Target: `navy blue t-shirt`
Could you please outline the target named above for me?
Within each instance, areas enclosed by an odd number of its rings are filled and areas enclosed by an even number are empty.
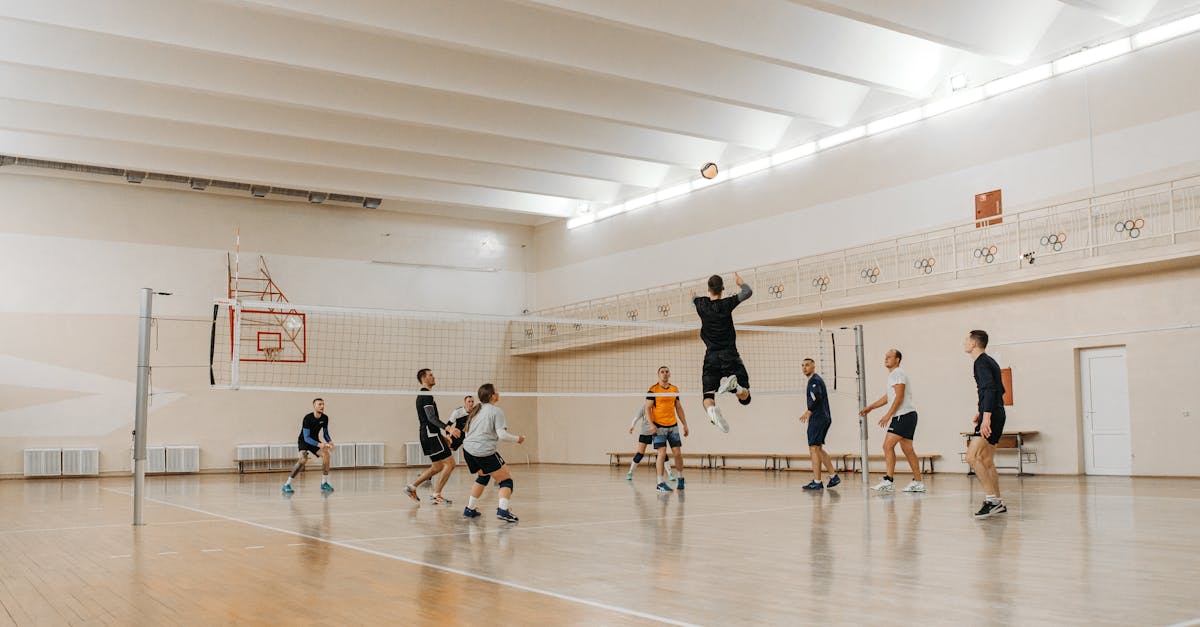
[[[808,410],[812,412],[810,419],[814,421],[821,420],[831,420],[831,414],[827,394],[827,389],[824,381],[819,375],[814,373],[808,382],[806,397]]]

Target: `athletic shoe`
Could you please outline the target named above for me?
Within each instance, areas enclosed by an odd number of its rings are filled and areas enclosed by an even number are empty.
[[[973,516],[978,519],[987,518],[999,514],[1007,512],[1007,509],[1005,505],[1002,501],[994,503],[985,500],[980,510]]]
[[[416,489],[410,486],[406,486],[404,490],[406,495],[411,499],[419,503],[419,497],[417,493]]]
[[[910,481],[903,490],[905,492],[925,492],[925,486],[923,482],[914,481]]]
[[[839,476],[835,474],[830,477],[827,484],[827,488],[833,488],[841,483]]]
[[[882,479],[879,483],[872,487],[872,489],[877,491],[884,492],[894,492],[894,482],[887,479]]]
[[[667,480],[670,481],[674,481],[676,478],[672,470],[668,470],[667,476]]]
[[[282,492],[286,495],[290,495],[294,493],[294,490],[290,484],[284,484],[282,487]]]
[[[810,491],[822,490],[824,487],[822,483],[813,479],[810,483],[805,485],[802,489]]]
[[[665,482],[662,482],[656,485],[656,490],[660,492],[673,492],[672,488]]]
[[[476,509],[473,509],[469,507],[465,507],[462,515],[466,518],[475,518],[481,516],[480,512]]]
[[[628,472],[627,472],[625,477],[627,481],[632,481],[633,477],[633,472],[632,470]]]
[[[326,483],[322,483],[320,487],[320,489],[324,492],[332,492],[335,490],[334,489],[330,484]]]
[[[516,516],[509,510],[497,508],[496,513],[496,517],[501,520],[508,522],[518,522],[519,520],[517,516]]]
[[[685,488],[685,481],[683,477],[679,477],[677,480],[676,490],[684,490]]]
[[[431,503],[438,505],[448,505],[453,503],[453,501],[449,499],[443,497],[439,495],[432,495],[430,498]]]
[[[714,425],[721,431],[724,433],[729,433],[729,426],[727,422],[716,405],[708,407],[707,411],[710,421]]]
[[[736,377],[732,375],[721,379],[720,385],[716,391],[716,394],[721,394],[733,392],[736,390],[738,385]]]

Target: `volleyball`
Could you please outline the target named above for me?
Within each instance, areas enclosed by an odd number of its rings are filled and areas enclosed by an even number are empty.
[[[707,179],[714,179],[718,173],[718,166],[714,163],[710,162],[703,165],[703,166],[700,170],[701,176]]]

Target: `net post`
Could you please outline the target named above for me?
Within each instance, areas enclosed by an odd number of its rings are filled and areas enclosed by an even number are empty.
[[[233,318],[233,323],[231,336],[230,389],[239,389],[240,344],[242,318],[241,311],[241,301],[235,298],[232,303],[231,308],[231,314]]]
[[[146,452],[146,440],[149,370],[149,356],[152,314],[153,292],[151,288],[142,288],[139,315],[138,358],[136,381],[134,448],[133,526],[143,526],[143,510]]]
[[[863,327],[860,323],[854,326],[855,338],[856,366],[858,389],[859,408],[867,407],[865,374],[864,369],[865,360],[864,355],[864,346]],[[859,415],[863,488],[867,491],[869,480],[869,466],[867,417]]]

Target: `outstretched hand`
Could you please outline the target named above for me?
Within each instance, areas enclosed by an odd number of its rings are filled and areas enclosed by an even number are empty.
[[[734,272],[734,274],[735,284],[739,287],[741,287],[745,283],[744,281],[738,272]]]

